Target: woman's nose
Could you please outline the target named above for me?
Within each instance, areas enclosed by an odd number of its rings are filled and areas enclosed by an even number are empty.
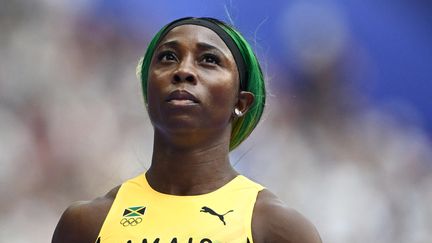
[[[193,59],[188,57],[189,58],[186,58],[180,62],[178,67],[175,71],[173,77],[173,83],[186,82],[193,83],[191,84],[196,84],[197,77],[196,76],[196,71],[194,66]]]

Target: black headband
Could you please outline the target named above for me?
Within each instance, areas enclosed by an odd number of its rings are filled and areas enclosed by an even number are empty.
[[[235,61],[239,75],[240,86],[241,90],[246,90],[247,72],[246,66],[242,55],[239,49],[232,38],[230,36],[223,28],[209,18],[192,18],[188,17],[190,18],[185,18],[179,19],[169,24],[160,35],[159,43],[167,33],[174,28],[181,25],[185,25],[189,24],[202,26],[212,30],[222,39],[227,46],[231,52]]]

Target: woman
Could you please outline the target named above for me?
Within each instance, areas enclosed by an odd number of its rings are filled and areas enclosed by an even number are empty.
[[[89,202],[78,203],[69,207],[64,213],[54,233],[53,242],[117,242],[133,243],[138,242],[276,242],[309,243],[321,242],[319,235],[311,223],[294,210],[286,207],[270,192],[261,186],[238,174],[232,167],[229,160],[229,151],[238,146],[253,131],[261,116],[265,102],[265,89],[262,73],[258,62],[249,45],[237,31],[219,20],[208,18],[183,18],[168,24],[155,35],[137,69],[142,82],[145,101],[154,130],[154,146],[151,166],[146,173],[127,181],[104,196]]]

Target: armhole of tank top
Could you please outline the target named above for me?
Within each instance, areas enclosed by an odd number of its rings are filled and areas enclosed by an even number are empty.
[[[255,206],[259,192],[260,192],[266,188],[255,182],[253,182],[256,189],[256,192],[254,196],[254,200],[251,200],[251,205],[249,205],[250,211],[249,209],[248,221],[247,219],[245,223],[246,223],[247,235],[248,235],[247,239],[248,239],[247,243],[252,243],[254,242],[252,230],[252,224],[253,214],[255,207]]]
[[[108,218],[111,214],[111,213],[114,209],[116,205],[117,199],[120,195],[121,194],[124,187],[124,183],[123,183],[118,190],[113,200],[113,202],[108,211],[107,215],[106,215],[102,225],[100,229],[97,237],[95,241],[97,243],[99,243],[101,236],[102,238],[102,233],[104,232],[104,228],[106,224]]]

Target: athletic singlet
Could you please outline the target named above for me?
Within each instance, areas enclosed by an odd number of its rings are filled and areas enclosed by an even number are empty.
[[[262,190],[262,186],[240,175],[235,178],[222,187],[212,192],[206,194],[189,196],[179,196],[160,193],[150,187],[144,174],[122,183],[113,203],[100,231],[97,243],[208,243],[225,242],[240,243],[252,242],[252,235],[251,226],[253,209],[258,192]]]

